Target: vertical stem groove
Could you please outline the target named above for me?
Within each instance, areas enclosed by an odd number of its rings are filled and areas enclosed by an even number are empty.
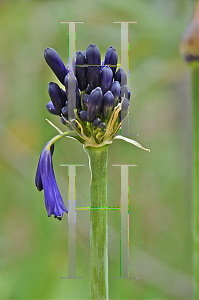
[[[107,210],[99,209],[91,209],[90,212],[90,265],[91,287],[91,300],[109,299],[108,282],[108,237],[107,214]],[[101,147],[97,148],[93,147],[88,147],[92,172],[92,180],[90,190],[90,198],[91,202],[90,204],[91,208],[107,207],[107,169],[108,149],[108,145]]]

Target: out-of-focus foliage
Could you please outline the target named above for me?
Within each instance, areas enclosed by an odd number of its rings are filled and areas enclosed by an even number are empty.
[[[120,168],[112,167],[112,164],[135,164],[139,166],[129,168],[129,197],[130,223],[129,236],[130,276],[139,276],[138,280],[120,280],[111,278],[119,276],[119,265],[120,213],[116,211],[109,211],[109,259],[110,299],[171,299],[192,298],[191,208],[191,136],[189,70],[179,55],[178,46],[181,35],[191,17],[194,1],[186,0],[129,0],[41,1],[11,1],[0,2],[0,158],[1,163],[0,200],[0,299],[89,299],[89,211],[77,211],[77,276],[85,277],[85,280],[65,280],[59,278],[67,275],[68,222],[66,214],[61,222],[46,216],[43,192],[39,193],[34,186],[34,178],[39,155],[46,142],[57,133],[44,119],[48,118],[63,130],[65,128],[56,117],[48,114],[45,105],[49,100],[47,89],[48,82],[57,80],[43,59],[43,54],[45,47],[52,47],[58,52],[66,64],[68,55],[68,26],[58,21],[85,21],[85,24],[76,24],[76,50],[85,50],[90,43],[97,43],[103,57],[106,50],[112,44],[120,53],[120,24],[114,24],[113,21],[138,21],[138,24],[129,24],[129,84],[132,94],[131,98],[129,124],[129,138],[133,134],[140,134],[135,139],[145,147],[151,149],[151,154],[116,139],[109,149],[108,188],[109,206],[120,206]],[[54,167],[57,181],[66,205],[68,193],[67,168],[58,164],[86,164],[81,168],[77,168],[77,206],[89,206],[89,187],[90,177],[87,157],[80,144],[70,139],[62,139],[55,144]]]

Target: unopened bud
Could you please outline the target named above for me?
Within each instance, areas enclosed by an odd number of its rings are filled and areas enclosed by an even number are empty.
[[[48,87],[48,92],[52,101],[54,107],[57,112],[58,115],[61,115],[61,108],[64,106],[65,102],[63,98],[62,93],[60,88],[57,84],[53,82],[49,82]]]
[[[44,56],[47,63],[50,67],[54,73],[55,74],[62,84],[64,84],[64,79],[67,73],[67,70],[59,55],[54,49],[50,48],[46,48],[44,52]]]

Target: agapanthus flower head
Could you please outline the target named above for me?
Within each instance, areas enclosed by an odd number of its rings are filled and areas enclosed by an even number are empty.
[[[116,73],[118,56],[115,48],[111,45],[106,52],[104,62],[101,64],[101,55],[98,46],[94,44],[90,44],[85,51],[76,51],[73,60],[73,72],[70,63],[65,67],[56,51],[50,48],[45,49],[45,57],[48,63],[56,74],[59,74],[58,65],[60,66],[60,72],[62,76],[61,82],[65,84],[65,91],[60,88],[54,83],[49,83],[49,92],[52,102],[47,104],[48,111],[55,114],[56,112],[61,118],[61,122],[69,128],[74,130],[79,139],[85,146],[88,144],[95,144],[97,147],[107,143],[111,143],[121,125],[119,114],[122,102],[125,98],[130,99],[130,90],[127,84],[127,77],[125,72],[121,66]],[[101,122],[94,121],[99,119]],[[100,130],[103,126],[103,131]],[[99,126],[100,123],[104,124]]]
[[[139,147],[144,149],[140,144],[135,141],[125,138],[117,134],[121,126],[128,114],[130,95],[130,90],[127,84],[127,76],[122,66],[116,71],[118,58],[116,49],[112,46],[107,49],[104,62],[102,64],[100,51],[97,45],[91,43],[85,51],[76,51],[73,60],[73,65],[69,63],[65,66],[57,52],[51,48],[46,48],[44,55],[48,64],[61,82],[65,86],[65,90],[59,87],[56,83],[50,82],[48,86],[48,90],[51,100],[46,105],[47,110],[52,114],[57,115],[61,118],[61,123],[67,126],[67,130],[63,132],[49,121],[50,124],[58,130],[59,134],[46,144],[41,154],[35,178],[35,185],[40,192],[44,188],[45,204],[49,216],[54,214],[56,218],[61,219],[63,213],[67,211],[62,199],[56,183],[52,162],[53,146],[54,142],[62,137],[67,136],[75,139],[82,143],[84,148],[89,146],[94,147],[101,147],[108,144],[111,144],[113,139],[122,139]]]

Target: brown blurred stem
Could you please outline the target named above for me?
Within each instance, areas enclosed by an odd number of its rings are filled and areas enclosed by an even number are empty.
[[[195,277],[195,299],[199,299],[199,65],[198,63],[192,66],[192,114],[193,130],[192,134],[193,144],[193,203],[194,223],[194,255]]]

